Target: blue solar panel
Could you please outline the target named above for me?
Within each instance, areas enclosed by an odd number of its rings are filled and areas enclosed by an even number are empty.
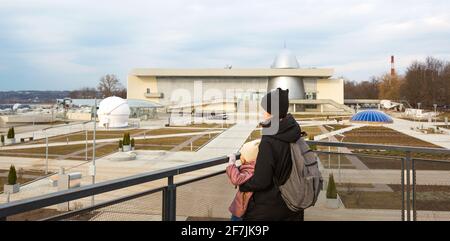
[[[352,117],[351,121],[358,122],[365,122],[392,123],[393,121],[391,117],[390,117],[386,114],[380,111],[370,110],[365,110],[367,111],[362,111],[356,114]]]

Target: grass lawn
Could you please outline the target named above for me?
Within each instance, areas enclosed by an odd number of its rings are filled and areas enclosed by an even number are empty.
[[[296,119],[306,119],[317,118],[326,119],[328,116],[328,119],[332,120],[337,118],[348,119],[352,116],[350,115],[336,115],[318,114],[293,114],[293,117]]]
[[[195,136],[185,136],[183,137],[175,137],[159,139],[154,139],[136,140],[136,145],[135,150],[170,150],[186,141],[188,141]],[[193,151],[196,151],[208,142],[213,139],[219,135],[219,133],[209,135],[207,133],[201,137],[193,142]],[[190,151],[191,149],[189,144],[181,149],[183,151]]]
[[[322,133],[322,132],[318,126],[309,126],[305,127],[301,126],[302,131],[306,132],[307,133],[307,137],[315,136],[323,134]]]
[[[347,132],[344,142],[375,144],[390,145],[409,146],[418,147],[441,148],[435,145],[385,127],[376,126],[366,126]],[[380,169],[399,169],[401,164],[399,160],[390,160],[379,157],[359,157],[369,168]],[[382,156],[404,157],[406,153],[399,151],[373,150],[352,150],[353,153]],[[420,170],[447,170],[449,165],[447,164],[418,162],[417,168]],[[440,160],[450,160],[450,155],[440,154],[417,153],[413,153],[412,156],[414,158]]]
[[[223,125],[223,128],[229,128],[235,125],[236,124],[226,123],[222,124],[214,123],[203,123],[199,124],[191,124],[184,127],[197,128],[222,128]],[[182,125],[181,127],[183,127]]]
[[[401,210],[401,185],[389,185],[393,190],[395,192],[373,192],[349,191],[337,190],[346,208],[365,209],[390,209]],[[416,204],[417,210],[430,211],[450,211],[450,186],[432,186],[418,185],[416,188]]]
[[[252,132],[251,133],[245,142],[249,142],[254,140],[261,139],[262,135],[261,136],[261,131],[260,129],[256,129]]]
[[[73,155],[64,159],[75,160],[85,160],[85,144],[77,144],[77,145],[51,146],[48,151],[49,155],[49,159],[62,159],[62,157],[76,152],[80,152]],[[14,156],[36,158],[45,158],[45,147],[41,147],[37,148],[18,149],[10,150],[0,150],[0,156]],[[97,144],[96,153],[97,158],[110,154],[118,150],[118,144],[108,144],[103,146],[104,142],[100,144]],[[92,159],[92,152],[90,149],[88,152],[88,160]],[[88,149],[92,148],[92,144],[88,144]]]
[[[316,126],[310,126],[306,127],[301,127],[302,131],[305,131],[308,135],[313,135],[313,136],[322,134],[320,128]],[[255,129],[250,135],[247,139],[246,142],[247,142],[262,138],[261,137],[261,130],[259,129]]]
[[[139,129],[114,131],[96,131],[96,139],[113,139],[117,138],[118,139],[122,138],[124,133],[129,132],[131,137],[140,136],[145,136],[143,135],[149,136],[174,134],[201,132],[205,130],[186,129],[170,128],[159,128],[161,129],[147,130],[143,129]],[[49,138],[49,143],[64,142],[85,141],[86,137],[85,132],[78,132],[67,135],[62,135]],[[35,141],[25,143],[28,144],[42,144],[46,141],[42,139]],[[88,140],[93,140],[93,132],[88,130]]]
[[[449,121],[450,119],[450,112],[444,112],[438,115],[438,121],[445,121],[446,116]]]
[[[339,155],[340,157],[340,168],[343,169],[355,169],[355,168],[351,162],[347,159],[345,155],[329,154],[331,155],[325,154],[318,154],[318,156],[323,166],[326,168],[336,169],[339,168]]]
[[[379,126],[367,126],[359,128],[350,131],[345,133],[345,138],[344,142],[359,143],[375,144],[392,145],[407,146],[422,147],[439,148],[438,146],[399,132],[385,127]]]
[[[401,192],[376,192],[354,191],[344,191],[345,187],[344,190],[338,190],[339,195],[346,208],[355,209],[388,209],[401,210]]]
[[[437,127],[442,128],[449,129],[450,131],[450,125],[437,125]]]
[[[194,136],[182,136],[180,137],[160,138],[150,139],[135,140],[135,150],[169,150],[190,139]],[[78,144],[74,145],[50,146],[48,151],[50,159],[63,159],[81,160],[85,160],[85,144]],[[35,158],[45,158],[45,147],[40,147],[38,148],[15,149],[11,150],[0,150],[0,156],[15,156]],[[96,157],[99,158],[113,153],[118,151],[118,137],[117,142],[103,143],[98,143],[96,146]],[[206,134],[199,139],[193,142],[193,150],[197,150],[210,140],[216,137],[218,133],[210,134]],[[92,144],[88,144],[88,161],[92,158],[92,150],[89,150],[92,146]],[[184,151],[190,151],[190,145],[181,149]],[[171,132],[176,131],[175,129],[166,128]],[[156,135],[162,135],[159,129]],[[198,130],[194,130],[194,132],[203,132]],[[73,154],[70,156],[66,155]]]
[[[19,214],[11,216],[7,218],[7,221],[36,221],[42,219],[47,218],[64,213],[55,209],[43,208],[44,209],[39,209]],[[75,216],[67,219],[67,220],[76,221],[87,221],[94,217],[99,212],[95,211],[91,211],[93,212],[88,212],[81,214]]]
[[[45,175],[46,174],[42,171],[36,170],[24,170],[20,168],[21,169],[16,169],[17,173],[17,183],[22,184],[26,183]],[[0,170],[0,192],[2,192],[5,184],[7,183],[8,176],[9,169],[7,170]]]

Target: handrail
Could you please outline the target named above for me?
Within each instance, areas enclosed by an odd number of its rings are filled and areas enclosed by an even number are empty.
[[[164,187],[160,187],[130,195],[112,200],[99,203],[82,209],[70,211],[65,213],[60,214],[50,217],[38,220],[41,221],[55,221],[60,220],[74,216],[81,213],[84,213],[113,205],[116,204],[131,200],[148,195],[159,192],[163,191]]]
[[[69,201],[103,193],[145,183],[158,180],[165,178],[169,178],[168,186],[174,187],[183,185],[206,178],[200,177],[175,184],[170,183],[174,176],[226,163],[229,159],[225,156],[192,163],[151,172],[131,176],[103,182],[77,188],[57,192],[35,197],[12,202],[5,204],[0,204],[0,220],[9,216],[41,208]],[[344,147],[359,149],[370,149],[395,150],[410,153],[416,152],[427,153],[435,153],[450,154],[450,150],[442,148],[429,148],[381,145],[332,142],[306,141],[310,145]],[[218,175],[224,171],[220,171],[206,176]],[[236,157],[239,158],[239,153]]]
[[[77,188],[61,191],[40,196],[16,201],[0,205],[0,219],[6,217],[17,214],[65,202],[86,197],[120,189],[157,180],[182,174],[222,164],[226,163],[228,161],[228,157],[220,157],[174,167],[131,176],[103,182]],[[236,158],[240,158],[238,154]]]
[[[330,151],[332,152],[326,151],[314,151],[315,153],[329,155],[327,154],[336,155],[353,156],[360,157],[364,157],[377,158],[384,159],[399,160],[401,159],[405,157],[403,156],[381,155],[380,155],[361,153],[352,153],[338,152]],[[411,157],[411,160],[420,161],[436,162],[443,163],[450,163],[450,160],[430,159],[419,158],[415,158]]]
[[[391,150],[407,152],[423,153],[446,154],[450,154],[450,149],[440,148],[413,147],[409,146],[394,146],[375,144],[361,144],[357,143],[337,142],[332,142],[310,141],[305,141],[310,145],[326,146],[333,147],[344,147],[358,149],[372,149],[387,150]]]
[[[131,200],[151,194],[163,191],[164,187],[159,187],[153,189],[122,197],[112,200],[107,201],[87,207],[82,209],[76,210],[46,218],[39,220],[40,221],[51,221],[60,220],[74,216],[78,214],[84,213],[113,205],[116,204]],[[220,175],[225,173],[225,170],[220,171],[194,178],[189,179],[185,181],[180,182],[173,184],[177,187],[183,186],[188,184],[202,180]]]

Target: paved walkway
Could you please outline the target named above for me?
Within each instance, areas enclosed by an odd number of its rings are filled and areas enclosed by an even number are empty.
[[[247,139],[254,130],[257,124],[255,123],[245,124],[247,123],[240,123],[242,124],[237,124],[224,132],[214,139],[204,147],[197,152],[198,155],[210,158],[219,156],[226,155],[237,152]]]
[[[391,124],[384,125],[387,127],[405,134],[422,140],[444,148],[450,149],[450,134],[424,134],[424,133],[412,130],[410,129],[423,125],[424,128],[429,128],[434,127],[434,123],[420,122],[415,122],[403,119],[393,118],[394,122]]]
[[[331,137],[331,139],[333,139],[335,135],[342,134],[346,132],[348,132],[354,129],[356,129],[364,126],[366,125],[362,125],[356,124],[358,125],[353,125],[349,127],[330,132],[325,128],[323,126],[319,126],[319,127],[322,131],[325,134],[315,136],[314,139],[316,141],[325,139]]]

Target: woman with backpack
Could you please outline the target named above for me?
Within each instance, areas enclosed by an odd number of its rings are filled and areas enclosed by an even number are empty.
[[[288,90],[282,90],[279,88],[270,92],[262,99],[261,106],[265,111],[264,115],[265,119],[262,124],[262,137],[255,167],[254,175],[246,182],[238,187],[241,192],[254,192],[248,204],[246,212],[242,218],[245,221],[303,221],[303,210],[298,212],[294,212],[290,210],[282,198],[279,187],[287,181],[291,173],[292,163],[290,148],[290,143],[296,142],[301,136],[301,128],[291,114],[288,114],[289,105]],[[279,110],[272,110],[273,107]]]

